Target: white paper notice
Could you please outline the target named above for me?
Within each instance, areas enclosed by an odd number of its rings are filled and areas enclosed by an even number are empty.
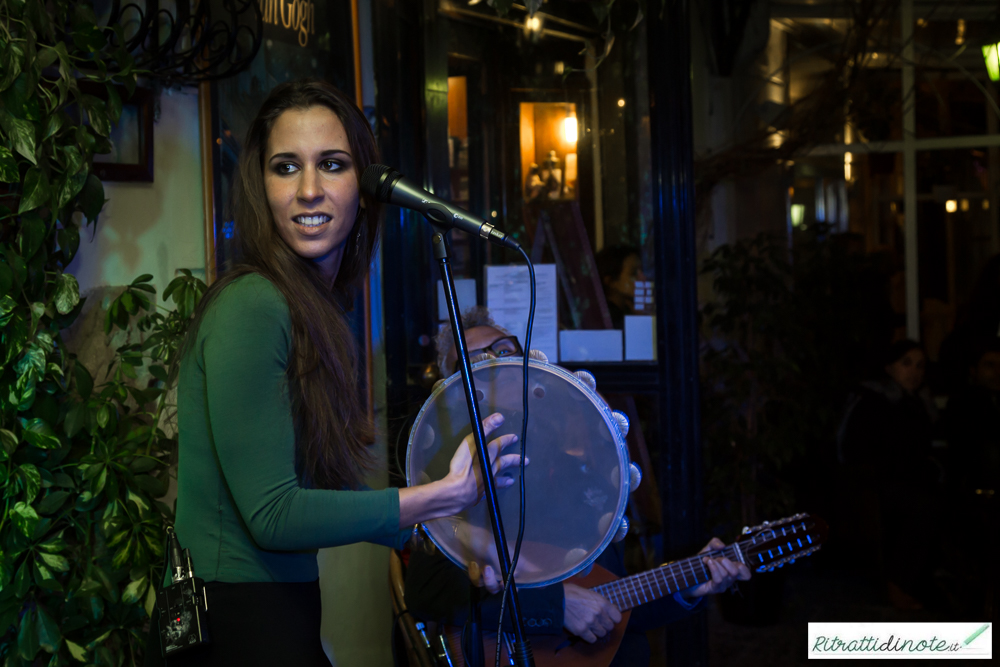
[[[530,304],[530,285],[528,269],[524,266],[486,266],[486,303],[495,322],[516,336],[523,345]],[[535,268],[536,282],[536,307],[530,348],[541,350],[553,364],[558,361],[558,318],[556,264],[536,264]]]
[[[652,316],[640,315],[625,315],[624,320],[624,357],[626,361],[643,360],[655,360],[655,345],[656,341],[655,328],[655,321]]]
[[[476,294],[476,283],[475,279],[459,279],[454,280],[455,286],[455,292],[460,312],[464,313],[465,311],[478,305]],[[449,320],[449,315],[447,302],[445,296],[442,280],[437,280],[437,303],[438,321],[445,322]]]

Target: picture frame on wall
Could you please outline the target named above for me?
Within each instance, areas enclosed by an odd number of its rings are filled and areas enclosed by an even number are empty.
[[[113,125],[109,136],[112,146],[111,153],[95,155],[93,168],[98,178],[106,182],[154,182],[154,92],[147,88],[136,87],[131,97],[123,86],[116,85],[115,89],[122,101],[122,112],[118,122]],[[107,102],[108,98],[107,88],[102,85],[80,82],[82,92]]]

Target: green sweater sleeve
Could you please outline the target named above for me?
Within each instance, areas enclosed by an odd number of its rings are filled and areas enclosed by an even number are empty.
[[[267,280],[255,275],[240,279],[222,291],[203,320],[200,356],[203,366],[208,417],[217,460],[226,485],[251,538],[261,550],[296,551],[343,545],[361,541],[395,544],[400,537],[398,489],[392,488],[376,491],[320,490],[301,487],[295,471],[295,432],[286,375],[291,343],[291,329],[287,306],[280,292]]]

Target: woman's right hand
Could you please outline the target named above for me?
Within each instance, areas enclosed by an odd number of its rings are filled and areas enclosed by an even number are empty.
[[[449,473],[442,481],[454,490],[457,500],[461,506],[456,513],[476,504],[485,497],[485,488],[473,434],[469,433],[458,447],[450,462]],[[488,459],[491,463],[495,482],[497,488],[505,488],[514,484],[514,478],[498,478],[499,473],[520,464],[520,454],[499,455],[500,451],[518,441],[518,435],[508,434],[488,442],[487,447]],[[493,413],[482,421],[484,437],[488,438],[490,434],[503,425],[505,418],[499,413]]]

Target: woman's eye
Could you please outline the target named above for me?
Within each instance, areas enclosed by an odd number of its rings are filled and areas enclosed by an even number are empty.
[[[324,160],[320,165],[321,169],[328,171],[335,171],[340,169],[341,165],[337,161],[333,160]]]
[[[282,163],[277,165],[275,169],[278,174],[284,175],[292,173],[297,169],[296,165],[289,163]]]

